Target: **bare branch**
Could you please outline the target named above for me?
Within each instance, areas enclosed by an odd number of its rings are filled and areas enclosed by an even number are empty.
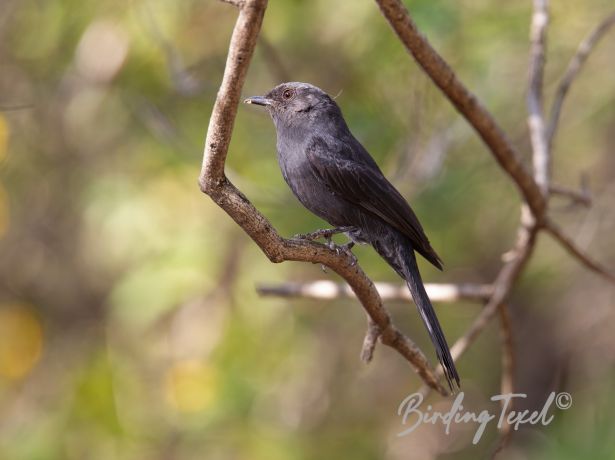
[[[242,8],[244,6],[245,2],[245,0],[221,0],[222,2],[227,3],[233,5],[238,8]]]
[[[522,224],[519,228],[515,247],[509,252],[510,256],[498,274],[494,284],[493,294],[483,309],[463,336],[459,338],[451,348],[451,355],[456,363],[489,323],[498,311],[501,305],[506,301],[515,282],[522,271],[534,248],[539,227],[534,223],[532,215],[528,208],[524,206],[522,211]],[[427,394],[429,390],[423,387],[420,392]],[[442,371],[439,367],[437,373],[439,378]]]
[[[5,106],[0,105],[0,112],[7,112],[25,110],[34,108],[34,104],[25,104],[21,105]]]
[[[494,284],[494,293],[486,305],[465,334],[455,343],[451,349],[451,353],[455,361],[465,352],[497,312],[500,305],[507,300],[509,294],[516,280],[534,248],[537,231],[535,228],[529,229],[521,227],[517,245],[514,250],[515,256],[503,266],[498,275]]]
[[[278,285],[259,285],[255,288],[259,294],[265,296],[288,297],[297,297],[309,299],[322,300],[342,298],[355,298],[353,291],[348,285],[327,280],[320,280],[304,283],[286,283]],[[467,283],[457,284],[438,284],[426,283],[425,288],[430,299],[434,302],[456,302],[461,300],[474,301],[486,301],[492,294],[492,285]],[[405,284],[375,282],[375,286],[384,301],[409,301],[413,300]]]
[[[265,59],[268,65],[267,66],[270,70],[272,76],[277,81],[284,82],[293,80],[283,62],[276,48],[265,36],[261,35],[259,38],[260,49],[262,50],[264,59]]]
[[[543,83],[546,41],[546,34],[549,18],[547,0],[534,0],[534,4],[530,33],[531,48],[529,70],[529,83],[527,100],[528,112],[528,123],[533,154],[534,178],[544,197],[548,196],[550,172],[551,166],[549,147],[547,142],[543,109]]]
[[[491,151],[497,161],[504,170],[513,180],[536,216],[542,216],[546,203],[544,198],[535,181],[520,161],[520,155],[490,113],[485,109],[476,96],[469,91],[457,77],[451,68],[432,47],[427,40],[419,31],[409,15],[401,0],[376,0],[382,12],[399,38],[418,63],[432,80],[474,128]]]
[[[565,250],[587,268],[603,277],[612,283],[615,283],[615,275],[605,267],[593,260],[586,254],[567,236],[561,230],[554,222],[546,218],[542,224],[545,231],[546,231],[562,245]]]
[[[372,360],[377,341],[380,336],[380,330],[376,323],[368,316],[368,325],[362,348],[360,357],[365,363],[369,363]]]
[[[324,245],[308,241],[283,239],[267,220],[225,176],[224,167],[241,92],[249,64],[255,47],[268,0],[246,0],[242,6],[231,39],[223,79],[214,106],[207,133],[203,163],[199,183],[202,191],[210,196],[256,243],[272,262],[291,260],[325,264],[346,280],[370,317],[380,330],[382,342],[396,350],[409,361],[420,376],[431,387],[446,396],[447,391],[442,387],[424,355],[413,342],[396,329],[372,282],[348,254],[338,254]]]
[[[547,132],[548,146],[552,145],[558,126],[562,106],[571,85],[581,70],[588,57],[600,40],[615,24],[615,10],[599,24],[580,44],[575,54],[569,63],[567,68],[557,88],[551,111]]]
[[[582,186],[581,190],[577,190],[557,185],[551,184],[549,188],[549,193],[552,195],[556,195],[564,197],[570,199],[573,204],[580,204],[586,207],[591,207],[592,203],[592,197],[590,192],[587,188]]]
[[[502,367],[501,386],[500,394],[509,394],[514,393],[514,382],[515,358],[512,327],[507,303],[502,303],[499,310],[500,316],[500,333],[502,348],[502,358],[501,363]],[[501,448],[505,447],[509,442],[511,431],[511,425],[505,422],[500,429],[501,439],[500,444]],[[513,408],[512,401],[507,405],[505,418],[508,414]]]

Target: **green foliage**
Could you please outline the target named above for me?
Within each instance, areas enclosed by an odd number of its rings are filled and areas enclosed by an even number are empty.
[[[286,459],[473,458],[489,454],[498,433],[491,428],[478,446],[472,446],[466,432],[444,437],[437,428],[399,439],[398,404],[421,383],[404,361],[382,346],[367,369],[357,360],[364,330],[364,312],[351,300],[312,301],[258,297],[254,284],[336,278],[309,264],[271,264],[227,216],[199,191],[197,183],[204,135],[223,68],[236,10],[217,0],[171,2],[131,1],[24,0],[0,6],[0,107],[27,105],[25,109],[0,112],[0,312],[26,311],[13,332],[0,338],[0,386],[0,458],[15,460],[96,459]],[[413,206],[446,265],[443,274],[422,264],[426,282],[490,282],[514,239],[520,198],[474,133],[405,52],[372,0],[270,1],[262,33],[274,54],[258,46],[246,83],[245,96],[264,93],[284,78],[311,82],[336,95],[349,124]],[[519,390],[534,396],[535,405],[546,390],[560,384],[573,394],[574,409],[556,415],[553,425],[523,431],[514,445],[530,458],[610,458],[613,448],[612,375],[611,290],[586,275],[553,244],[541,244],[511,301],[517,339]],[[419,27],[498,119],[528,160],[525,103],[530,2],[413,0],[406,3]],[[613,203],[614,43],[611,34],[594,53],[567,101],[555,152],[555,182],[576,185],[579,171],[587,171],[595,191],[594,211],[556,214],[602,260],[612,260]],[[325,226],[296,202],[281,178],[275,158],[275,133],[269,117],[252,107],[240,106],[228,159],[227,175],[285,236]],[[579,40],[613,7],[608,1],[597,0],[582,9],[575,2],[554,2],[546,82],[547,101]],[[499,341],[495,322],[459,363],[469,406],[481,410],[499,390]],[[437,307],[450,343],[463,334],[481,308],[468,302]],[[432,357],[431,346],[413,306],[402,303],[390,305],[397,322]],[[355,249],[362,266],[373,279],[396,281],[396,275],[368,248]],[[443,404],[434,396],[427,403]]]

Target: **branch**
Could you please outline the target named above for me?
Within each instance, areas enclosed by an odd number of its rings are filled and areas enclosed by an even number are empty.
[[[353,291],[348,285],[327,280],[319,280],[305,283],[287,283],[276,285],[269,285],[263,284],[256,287],[257,292],[263,296],[298,298],[321,300],[343,298],[355,298]],[[432,302],[456,302],[461,300],[476,301],[487,301],[493,292],[491,285],[466,283],[460,284],[439,284],[425,283],[425,289]],[[401,284],[377,282],[374,284],[382,300],[389,301],[413,301],[411,296],[406,286]]]
[[[545,231],[546,231],[562,245],[564,249],[584,266],[588,269],[601,276],[612,283],[615,283],[615,275],[599,263],[593,260],[580,249],[576,245],[569,237],[565,235],[559,227],[552,221],[546,218],[542,225]]]
[[[562,106],[571,85],[583,66],[591,52],[600,40],[615,24],[615,10],[601,22],[580,44],[575,54],[569,63],[567,68],[557,88],[551,111],[547,132],[548,143],[550,147],[553,142],[558,126]]]
[[[530,33],[531,49],[530,54],[528,95],[527,99],[528,113],[528,123],[533,155],[534,178],[542,194],[546,197],[549,191],[550,163],[550,154],[546,136],[543,109],[543,82],[546,41],[546,34],[549,18],[547,0],[534,0],[534,5]]]
[[[520,275],[532,252],[535,245],[539,227],[531,222],[532,216],[528,208],[524,206],[522,216],[522,224],[519,229],[515,246],[509,253],[508,259],[498,274],[494,283],[494,288],[492,296],[464,335],[457,340],[451,348],[451,354],[456,363],[488,324],[498,311],[500,307],[508,298],[514,284]],[[430,391],[424,386],[420,391],[425,395]],[[436,374],[440,377],[442,371],[439,367]]]
[[[502,368],[501,387],[500,394],[510,394],[514,393],[514,383],[515,357],[512,328],[508,306],[504,303],[500,305],[500,332],[502,351],[502,357],[501,364]],[[501,437],[496,450],[496,454],[508,445],[512,431],[511,424],[505,422],[500,428]],[[512,400],[506,407],[506,412],[503,419],[507,420],[508,415],[513,409],[514,404]]]
[[[590,192],[586,185],[582,185],[580,190],[577,190],[552,184],[549,187],[549,193],[552,195],[556,195],[564,197],[569,198],[572,204],[580,204],[586,207],[591,207],[592,203],[592,197]]]
[[[221,0],[222,2],[230,4],[235,6],[236,7],[241,9],[244,5],[245,4],[245,0]]]
[[[438,381],[425,356],[415,344],[395,328],[373,284],[360,267],[354,264],[352,258],[345,254],[338,254],[324,245],[305,240],[288,240],[281,237],[268,221],[225,176],[224,167],[241,92],[247,71],[256,43],[268,0],[248,0],[243,3],[231,38],[223,79],[213,109],[207,134],[202,169],[199,182],[202,191],[210,196],[256,243],[272,262],[280,262],[290,260],[325,264],[346,280],[372,320],[379,328],[381,342],[396,350],[409,361],[420,376],[430,387],[446,396],[447,392]]]
[[[382,12],[399,38],[418,63],[432,80],[457,109],[468,121],[489,148],[497,161],[504,170],[513,180],[536,216],[542,216],[546,203],[541,192],[533,178],[521,163],[519,154],[496,121],[480,102],[476,96],[469,91],[457,77],[453,71],[437,52],[433,49],[427,40],[418,30],[401,0],[376,0]]]

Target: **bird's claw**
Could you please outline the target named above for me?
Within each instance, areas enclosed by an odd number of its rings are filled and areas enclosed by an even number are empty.
[[[340,233],[344,233],[350,231],[355,227],[347,226],[345,227],[339,227],[328,229],[320,229],[310,233],[300,234],[295,234],[294,237],[296,239],[300,239],[312,241],[313,240],[323,238],[329,241],[331,238],[333,236]]]
[[[335,251],[338,256],[344,254],[351,258],[351,266],[355,266],[358,260],[351,250],[355,243],[351,241],[345,244],[339,245],[333,242],[332,238],[335,234],[344,233],[354,230],[353,226],[348,226],[346,227],[338,227],[330,229],[320,229],[310,233],[300,234],[293,235],[295,239],[299,239],[311,241],[317,239],[324,238],[329,249]],[[323,271],[326,272],[325,267],[322,266]]]
[[[350,266],[355,266],[358,261],[357,257],[353,254],[351,250],[355,243],[351,241],[345,244],[339,245],[335,243],[329,239],[327,245],[330,249],[335,251],[338,256],[344,254],[350,258],[351,260]]]

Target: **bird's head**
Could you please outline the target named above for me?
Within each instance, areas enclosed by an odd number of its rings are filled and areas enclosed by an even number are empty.
[[[337,105],[328,94],[319,88],[308,83],[296,82],[281,83],[263,96],[248,97],[244,102],[250,104],[265,106],[278,127],[283,126],[294,126],[316,120],[329,113],[341,114]]]

